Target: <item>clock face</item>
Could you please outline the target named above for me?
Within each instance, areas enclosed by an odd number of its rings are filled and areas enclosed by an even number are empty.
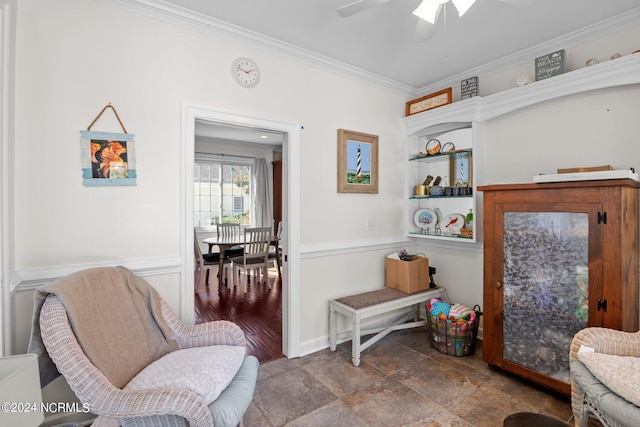
[[[256,63],[247,58],[238,58],[232,63],[231,70],[232,75],[237,83],[244,87],[250,88],[255,86],[259,83],[260,73]]]

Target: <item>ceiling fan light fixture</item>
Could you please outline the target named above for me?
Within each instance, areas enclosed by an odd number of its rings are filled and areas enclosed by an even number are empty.
[[[424,20],[434,24],[435,22],[441,7],[447,0],[441,3],[442,0],[423,0],[421,4],[413,11],[413,14]]]
[[[455,6],[458,11],[459,16],[462,17],[469,9],[474,4],[476,0],[451,0],[452,2]]]

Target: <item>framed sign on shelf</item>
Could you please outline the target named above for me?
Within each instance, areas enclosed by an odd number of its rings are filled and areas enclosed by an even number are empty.
[[[406,116],[408,116],[449,104],[452,102],[452,89],[450,86],[449,88],[415,99],[406,103]]]
[[[359,193],[378,194],[378,136],[365,133],[339,129],[338,132],[338,152],[337,193]]]
[[[450,154],[450,185],[457,187],[472,187],[473,166],[472,155],[470,151],[465,150]]]

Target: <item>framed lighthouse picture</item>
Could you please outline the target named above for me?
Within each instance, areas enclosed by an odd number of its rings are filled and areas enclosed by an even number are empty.
[[[338,157],[337,188],[338,193],[359,193],[378,194],[378,136],[365,133],[339,129],[338,132]]]

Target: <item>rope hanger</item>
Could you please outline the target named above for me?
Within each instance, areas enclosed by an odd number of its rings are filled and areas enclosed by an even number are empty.
[[[86,131],[90,131],[92,126],[93,126],[106,110],[108,108],[110,108],[113,112],[121,127],[125,134],[128,133],[121,120],[120,119],[118,114],[116,110],[111,104],[112,103],[108,103],[100,112],[91,123],[88,127]]]

